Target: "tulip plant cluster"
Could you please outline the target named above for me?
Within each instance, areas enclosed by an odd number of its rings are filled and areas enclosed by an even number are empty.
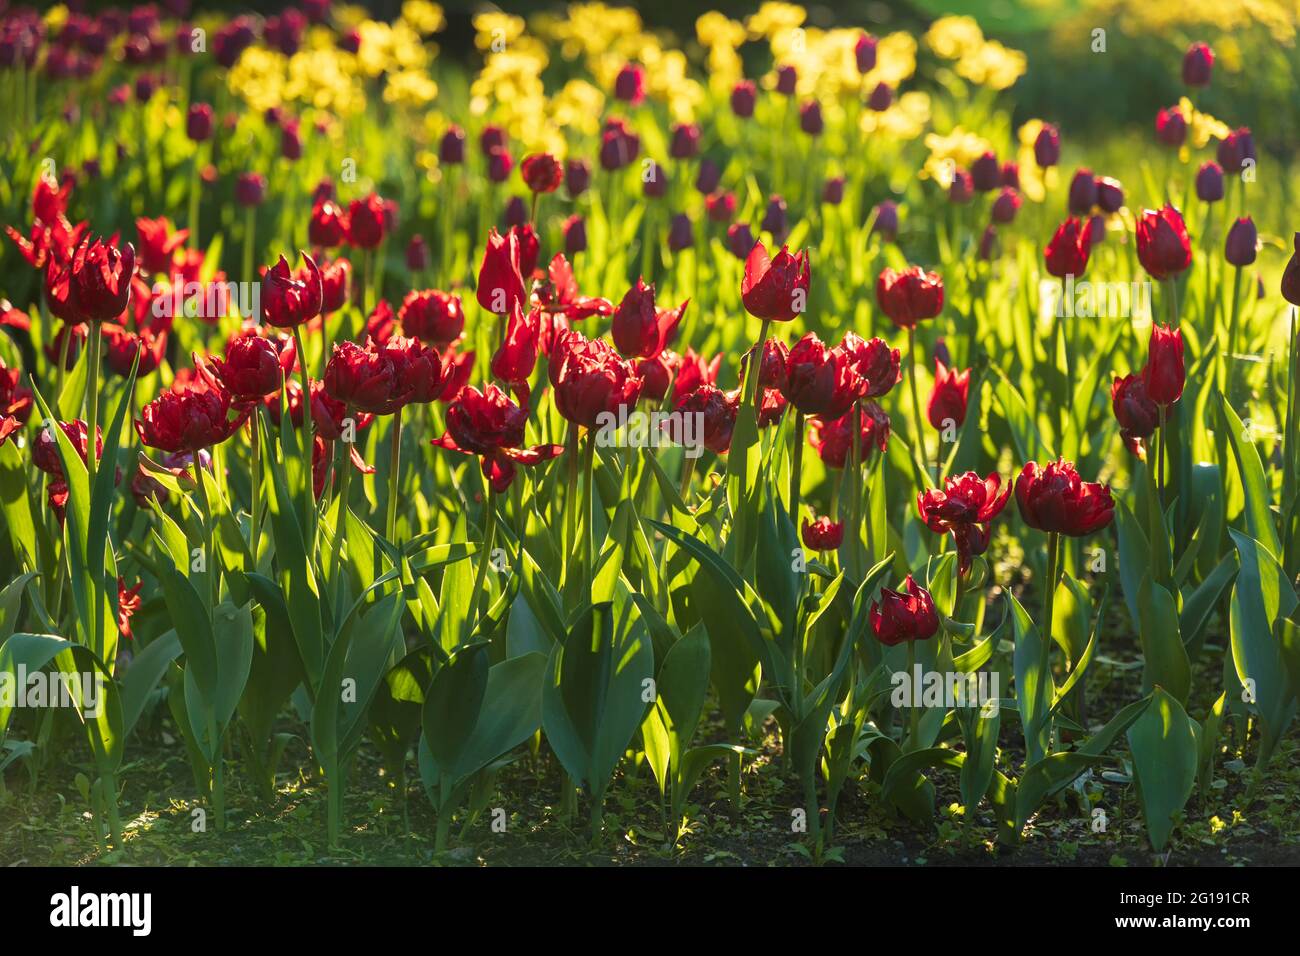
[[[1295,413],[1300,257],[1276,281],[1242,280],[1259,246],[1244,176],[1254,143],[1183,102],[1155,121],[1169,162],[1132,169],[1137,189],[1085,168],[1056,190],[1062,132],[1036,121],[1015,161],[982,139],[903,187],[892,171],[923,162],[896,97],[898,41],[851,30],[841,45],[851,80],[826,93],[830,67],[775,39],[772,76],[680,90],[665,83],[663,60],[628,55],[592,82],[600,127],[542,145],[529,125],[494,121],[494,92],[437,98],[450,118],[434,136],[393,98],[427,75],[364,57],[389,34],[316,1],[271,17],[214,22],[201,51],[182,8],[40,18],[16,8],[0,20],[6,176],[21,192],[4,257],[0,392],[0,672],[94,673],[104,688],[94,715],[0,702],[0,786],[90,757],[86,794],[102,840],[130,851],[120,806],[139,798],[124,761],[149,728],[168,721],[194,772],[190,798],[222,828],[239,825],[225,801],[234,774],[272,811],[295,733],[324,787],[323,830],[336,848],[364,811],[344,798],[367,750],[378,755],[402,805],[421,788],[434,810],[439,851],[479,818],[522,755],[554,767],[556,816],[587,820],[598,841],[611,788],[655,787],[671,845],[684,840],[707,774],[743,816],[755,768],[776,748],[813,859],[831,847],[847,787],[917,828],[933,827],[937,803],[953,803],[969,837],[1013,848],[1039,818],[1077,818],[1132,791],[1157,851],[1235,753],[1254,755],[1248,807],[1294,717],[1300,685],[1300,418]],[[251,107],[246,74],[270,52],[293,63],[303,47],[350,67],[385,108],[341,120],[319,105]],[[1150,314],[1086,318],[1051,306],[1084,278],[1155,288]],[[893,701],[894,677],[919,671],[954,683],[987,671],[1005,678],[995,700]],[[68,104],[107,95],[132,146],[101,141]],[[1182,75],[1193,95],[1211,82],[1213,52],[1193,45]],[[440,11],[408,3],[393,36],[436,32]],[[1096,693],[1108,657],[1140,661],[1141,679]],[[664,433],[641,443],[608,423],[661,411]],[[1224,126],[1216,157],[1194,171],[1197,121]],[[1007,132],[1006,117],[952,90],[950,108]],[[413,132],[427,170],[415,175],[397,129]],[[1283,343],[1276,363],[1238,361]],[[1226,232],[1215,213],[1235,204],[1240,215]],[[708,67],[727,74],[720,40]]]

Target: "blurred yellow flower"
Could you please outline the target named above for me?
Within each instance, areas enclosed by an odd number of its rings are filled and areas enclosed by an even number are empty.
[[[526,25],[522,17],[499,12],[484,12],[474,16],[472,22],[476,32],[475,39],[476,48],[485,52],[501,53],[508,49],[511,44],[523,35]]]
[[[900,141],[910,141],[919,137],[931,119],[931,106],[929,94],[919,91],[910,91],[899,96],[888,110],[879,113],[869,110],[862,111],[859,124],[864,134],[880,133]]]
[[[924,42],[938,56],[945,59],[954,60],[977,52],[984,43],[983,33],[975,19],[968,16],[947,16],[935,21],[924,36]]]
[[[425,35],[439,32],[446,28],[446,21],[443,9],[440,5],[424,0],[405,0],[401,8],[401,18],[417,32]]]
[[[1027,59],[1024,53],[1006,47],[996,41],[989,41],[974,51],[964,55],[958,60],[955,69],[958,74],[971,82],[997,90],[1007,89],[1026,73]]]
[[[593,135],[599,130],[606,97],[600,89],[582,79],[572,79],[550,99],[548,112],[552,121],[560,128],[566,128],[585,135]]]
[[[437,97],[438,85],[423,72],[412,70],[405,70],[388,74],[383,95],[383,101],[413,109],[425,107]]]
[[[973,161],[992,148],[986,139],[957,125],[947,136],[932,132],[926,135],[924,142],[929,152],[921,173],[922,178],[931,178],[945,188],[951,184],[953,174],[956,168],[968,168]]]
[[[799,5],[769,0],[762,4],[758,11],[745,21],[751,39],[766,38],[770,40],[784,33],[788,33],[802,26],[807,16],[806,11]]]

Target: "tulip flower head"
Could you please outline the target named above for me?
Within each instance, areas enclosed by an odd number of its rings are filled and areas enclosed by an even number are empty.
[[[761,242],[756,242],[747,259],[741,287],[741,297],[746,310],[755,317],[770,321],[790,321],[806,310],[810,278],[810,265],[806,251],[801,251],[793,256],[784,245],[774,259],[769,257],[767,250]]]
[[[1113,519],[1114,503],[1108,486],[1099,483],[1083,482],[1072,462],[1059,459],[1042,467],[1031,461],[1024,466],[1015,483],[1015,497],[1022,518],[1029,527],[1042,531],[1076,537],[1086,536],[1109,525]]]
[[[1169,279],[1186,270],[1191,265],[1192,255],[1190,239],[1182,216],[1177,209],[1167,204],[1159,210],[1144,209],[1136,225],[1136,239],[1138,259],[1149,274],[1157,280]]]
[[[947,367],[942,360],[936,359],[935,384],[927,405],[927,417],[932,427],[941,432],[950,427],[959,427],[965,422],[970,381],[970,369],[959,371]]]
[[[307,271],[302,278],[296,277],[282,254],[277,263],[264,273],[260,299],[262,322],[278,328],[294,328],[321,314],[324,303],[324,285],[320,270],[313,259],[305,253],[301,253]]]
[[[449,405],[446,415],[447,430],[443,438],[433,440],[433,445],[480,457],[481,472],[497,493],[507,490],[515,477],[517,465],[535,465],[561,454],[564,446],[544,444],[524,448],[524,436],[528,412],[511,401],[508,395],[495,385],[489,383],[481,390],[471,387],[463,389],[458,398]]]
[[[947,479],[943,489],[930,489],[918,494],[917,505],[919,515],[929,529],[937,533],[952,533],[959,558],[959,572],[964,575],[968,572],[973,557],[985,553],[990,537],[989,523],[1005,508],[1013,489],[1010,484],[1000,491],[1001,479],[995,472],[982,479],[973,470]]]
[[[1091,247],[1091,232],[1086,223],[1073,216],[1064,221],[1056,232],[1044,251],[1045,263],[1048,273],[1060,279],[1070,276],[1077,278],[1083,276],[1088,263]]]
[[[1148,394],[1142,373],[1134,373],[1113,379],[1111,390],[1112,411],[1120,427],[1120,434],[1127,448],[1140,457],[1145,457],[1143,441],[1152,435],[1159,424],[1159,408]]]
[[[917,583],[909,573],[900,591],[882,588],[879,598],[871,603],[869,618],[873,633],[880,643],[887,646],[895,646],[909,641],[924,640],[934,636],[939,626],[939,620],[931,594]]]
[[[944,287],[940,276],[914,265],[901,272],[887,267],[878,276],[876,287],[877,301],[881,309],[899,328],[911,329],[920,321],[936,318],[942,310],[944,301]]]
[[[1148,360],[1143,372],[1143,379],[1148,397],[1158,405],[1167,406],[1177,402],[1181,396],[1186,376],[1183,357],[1184,343],[1180,330],[1153,324],[1149,344]]]
[[[801,535],[804,546],[815,551],[833,551],[837,549],[843,540],[844,532],[844,523],[833,522],[828,516],[821,516],[810,522],[805,518],[801,527]]]

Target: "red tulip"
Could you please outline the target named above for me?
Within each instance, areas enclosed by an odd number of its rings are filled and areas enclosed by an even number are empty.
[[[852,449],[852,421],[855,413],[851,410],[836,419],[814,418],[809,434],[809,442],[817,452],[823,464],[831,468],[842,469],[849,459]],[[863,403],[859,425],[858,450],[863,459],[874,448],[882,453],[886,451],[890,432],[890,418],[874,400]]]
[[[530,378],[537,361],[539,349],[540,313],[534,309],[526,313],[517,303],[512,308],[506,328],[505,335],[490,364],[492,374],[503,382],[512,383],[524,383]]]
[[[1055,165],[1059,162],[1060,148],[1060,139],[1058,129],[1052,124],[1043,124],[1035,140],[1034,149],[1036,163],[1041,168],[1047,168]]]
[[[1293,235],[1293,253],[1286,266],[1281,281],[1280,290],[1283,298],[1293,305],[1300,306],[1300,231]]]
[[[535,287],[539,307],[544,313],[560,315],[571,321],[578,321],[594,315],[608,316],[614,314],[615,308],[611,302],[603,298],[582,295],[573,274],[572,268],[563,254],[556,254],[547,267],[546,279]]]
[[[343,257],[334,260],[323,262],[319,268],[322,290],[321,315],[328,315],[341,309],[347,302],[350,289],[351,267],[350,262]],[[311,267],[305,265],[294,271],[294,279],[308,285],[312,282]]]
[[[1062,279],[1068,276],[1081,277],[1085,272],[1088,262],[1091,244],[1091,233],[1087,225],[1079,219],[1072,216],[1063,222],[1056,232],[1044,251],[1046,267],[1049,274]]]
[[[43,174],[38,180],[33,191],[32,206],[34,220],[48,224],[52,224],[66,217],[68,201],[73,184],[72,179],[66,179],[59,185]]]
[[[1214,55],[1210,47],[1202,42],[1196,42],[1191,45],[1185,54],[1182,65],[1182,77],[1184,84],[1190,87],[1204,87],[1209,85],[1214,59]]]
[[[918,321],[934,318],[941,312],[944,302],[943,280],[935,273],[925,271],[914,265],[900,273],[887,266],[879,275],[876,286],[877,301],[881,309],[899,328],[913,328]]]
[[[838,548],[844,537],[844,523],[833,522],[828,516],[819,516],[811,523],[805,518],[802,524],[801,533],[804,546],[812,550],[821,551],[833,551]]]
[[[1059,459],[1042,468],[1035,462],[1027,462],[1016,481],[1015,494],[1021,516],[1029,527],[1048,532],[1078,537],[1088,535],[1109,525],[1113,517],[1114,505],[1109,488],[1099,483],[1087,483],[1082,481],[1073,463]]]
[[[458,296],[437,290],[413,290],[406,295],[396,316],[405,334],[419,339],[438,348],[445,348],[463,335],[465,320],[461,301]]]
[[[506,490],[513,480],[516,464],[533,465],[556,456],[563,451],[563,446],[546,444],[523,449],[524,435],[528,412],[517,405],[498,387],[488,383],[481,392],[475,388],[465,388],[446,411],[447,433],[433,442],[436,446],[480,456],[482,473],[497,493]]]
[[[1235,220],[1228,233],[1225,243],[1225,259],[1234,266],[1241,267],[1255,263],[1257,252],[1258,234],[1252,219],[1248,216]]]
[[[641,278],[626,294],[613,314],[611,330],[615,345],[622,354],[629,357],[652,358],[662,352],[674,334],[689,302],[683,302],[677,309],[661,310],[656,308],[654,285],[646,285]]]
[[[486,311],[504,315],[525,304],[527,297],[520,266],[521,258],[518,234],[512,230],[503,238],[494,228],[490,231],[479,273],[476,297],[481,307]]]
[[[47,426],[42,428],[32,449],[32,463],[40,470],[56,478],[63,478],[64,474],[58,450],[56,437]],[[81,458],[85,463],[88,449],[88,428],[83,420],[57,422],[59,427],[70,441]],[[96,429],[96,460],[102,458],[103,442],[102,429]]]
[[[347,239],[349,244],[357,248],[370,249],[376,248],[382,241],[386,231],[389,214],[385,200],[374,192],[363,199],[358,199],[351,202],[347,216]]]
[[[425,404],[440,398],[445,382],[445,363],[438,351],[423,344],[418,339],[395,336],[381,347],[382,356],[392,364],[395,382],[392,403],[395,409],[410,404]]]
[[[349,232],[349,222],[347,214],[334,200],[326,198],[317,201],[312,210],[309,222],[308,237],[312,245],[327,248],[339,246],[347,239]]]
[[[454,344],[444,355],[444,381],[442,394],[439,399],[440,402],[449,403],[455,400],[467,385],[472,374],[475,362],[476,352],[456,353]]]
[[[927,406],[927,417],[933,428],[942,431],[950,422],[959,427],[965,422],[969,389],[970,369],[962,371],[947,368],[941,360],[936,359],[935,385]]]
[[[989,538],[988,523],[1003,510],[1013,490],[1009,484],[999,495],[1000,479],[995,472],[982,479],[973,470],[946,480],[944,489],[930,489],[919,494],[917,498],[918,513],[929,529],[937,533],[952,533],[958,552],[960,574],[968,573],[972,556],[985,553]]]
[[[520,165],[521,177],[530,190],[535,193],[549,193],[555,191],[560,185],[563,179],[563,167],[555,157],[547,152],[526,156]]]
[[[674,403],[703,384],[716,384],[722,359],[721,353],[715,355],[711,360],[707,361],[689,346],[681,359],[681,363],[673,388],[673,399]]]
[[[759,387],[766,389],[776,389],[783,390],[788,387],[788,367],[790,348],[777,338],[769,338],[763,345],[762,359],[759,370]],[[747,372],[748,365],[758,346],[752,346],[742,357],[740,368],[740,377],[743,382]]]
[[[1191,244],[1183,218],[1175,208],[1167,204],[1159,210],[1144,210],[1136,225],[1137,254],[1140,262],[1154,279],[1163,280],[1180,273],[1190,266],[1192,258]]]
[[[190,233],[187,229],[175,230],[171,222],[165,217],[154,219],[141,217],[136,220],[137,231],[140,244],[139,255],[141,267],[144,272],[153,274],[170,272],[174,252],[184,244]]]
[[[320,271],[313,259],[305,253],[301,253],[307,269],[306,276],[302,279],[295,278],[285,257],[281,255],[276,265],[267,270],[262,283],[261,306],[262,319],[267,324],[280,328],[292,328],[308,321],[321,313],[324,295],[323,282]]]
[[[1186,138],[1187,122],[1179,106],[1158,110],[1155,123],[1156,138],[1161,144],[1174,148],[1178,148],[1182,146]]]
[[[102,327],[105,345],[105,361],[111,371],[124,378],[129,376],[139,354],[137,376],[144,377],[156,371],[163,360],[167,341],[167,331],[156,331],[147,327],[141,327],[137,333],[113,323],[105,323]]]
[[[125,579],[119,575],[117,580],[118,586],[118,604],[117,621],[120,634],[129,640],[133,638],[130,626],[130,620],[139,609],[142,603],[140,592],[144,582],[138,581],[132,588],[127,588]]]
[[[622,360],[608,344],[600,340],[589,340],[576,331],[569,331],[553,346],[548,371],[557,409],[568,421],[594,429],[602,413],[618,414],[621,408],[633,409],[643,384],[631,364]]]
[[[627,62],[620,70],[616,77],[614,89],[616,98],[632,105],[637,105],[644,99],[645,91],[645,70],[639,63]]]
[[[225,359],[214,357],[203,360],[196,354],[194,358],[195,366],[213,386],[228,392],[235,402],[258,401],[279,391],[285,379],[292,371],[296,363],[296,350],[291,341],[282,351],[270,340],[254,333],[233,338],[227,347]]]
[[[602,131],[599,155],[601,166],[607,171],[615,171],[628,165],[638,156],[640,148],[640,138],[621,117],[610,117],[606,121]]]
[[[371,339],[363,347],[349,340],[334,344],[323,378],[325,392],[332,398],[348,407],[378,414],[391,414],[398,406],[394,399],[400,388],[391,358]]]
[[[849,366],[848,356],[841,349],[827,347],[815,333],[808,332],[790,350],[787,366],[787,384],[784,392],[786,399],[805,414],[830,419],[837,418],[849,409],[857,397],[858,379]]]
[[[662,402],[667,395],[668,389],[683,362],[681,356],[670,350],[665,350],[653,358],[640,360],[635,367],[635,372],[643,380],[640,398],[652,403]]]
[[[0,358],[0,417],[15,419],[19,425],[26,423],[30,417],[34,401],[32,392],[20,384],[21,370],[17,368],[9,369]]]
[[[68,305],[80,321],[105,322],[114,320],[125,310],[130,298],[136,259],[134,247],[128,243],[121,251],[113,244],[96,239],[93,243],[82,242],[73,255],[68,272]]]
[[[1142,374],[1148,397],[1158,405],[1169,405],[1178,401],[1182,393],[1186,377],[1183,357],[1184,345],[1180,330],[1153,324],[1149,345],[1148,360]]]
[[[251,411],[251,406],[233,407],[231,396],[223,390],[211,388],[204,390],[190,388],[180,391],[170,390],[162,393],[144,408],[141,418],[134,423],[144,445],[168,452],[193,452],[223,442],[242,426]]]
[[[875,637],[885,646],[893,646],[909,641],[924,640],[933,636],[938,630],[939,620],[931,594],[917,583],[909,573],[900,592],[882,587],[879,599],[872,602],[870,610],[870,622]]]
[[[749,253],[741,286],[742,301],[747,311],[755,317],[770,321],[790,321],[806,310],[810,279],[810,266],[806,251],[792,256],[784,245],[774,259],[770,259],[767,250],[761,242],[757,242]]]
[[[1158,407],[1148,394],[1143,377],[1139,372],[1113,380],[1111,388],[1112,409],[1120,428],[1120,433],[1127,447],[1135,454],[1142,455],[1142,441],[1153,434],[1159,422]]]
[[[702,385],[683,398],[676,405],[674,418],[665,423],[664,427],[674,442],[682,443],[685,437],[683,424],[679,416],[696,415],[701,425],[695,431],[704,446],[716,454],[724,454],[729,449],[740,401],[740,390],[725,392],[712,385]]]

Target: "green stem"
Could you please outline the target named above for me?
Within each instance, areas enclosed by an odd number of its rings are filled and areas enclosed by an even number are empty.
[[[796,408],[794,427],[792,458],[788,500],[790,522],[797,530],[801,491],[801,477],[803,446],[805,442],[805,418],[804,413]]]
[[[305,489],[306,512],[309,516],[314,510],[314,498],[312,486],[312,472],[311,465],[314,442],[314,424],[312,409],[310,382],[307,370],[307,359],[301,330],[301,326],[294,326],[293,333],[298,361],[302,394],[303,422],[304,441],[301,450]],[[309,553],[313,545],[309,544]]]
[[[1232,371],[1237,349],[1237,341],[1241,299],[1241,291],[1243,272],[1242,267],[1235,267],[1234,272],[1234,277],[1227,348],[1224,363],[1223,388],[1227,397],[1231,398]]]
[[[908,334],[910,360],[909,365],[909,384],[916,427],[915,439],[917,444],[917,450],[924,462],[924,421],[922,417],[917,380],[917,371],[918,359],[915,327],[909,327]]]
[[[391,442],[386,521],[386,537],[390,543],[395,543],[396,521],[396,511],[398,492],[403,408],[399,407],[394,413],[391,434]]]
[[[1050,657],[1052,634],[1052,621],[1054,606],[1054,597],[1059,571],[1059,532],[1049,532],[1048,539],[1047,577],[1045,582],[1044,605],[1044,614],[1042,628],[1042,639],[1044,664]]]
[[[596,491],[594,487],[594,466],[596,439],[594,432],[588,432],[584,455],[584,482],[585,510],[583,552],[584,557],[583,564],[585,573],[584,580],[589,584],[594,574],[594,519]]]
[[[252,282],[254,278],[254,249],[256,218],[256,207],[250,206],[246,208],[245,217],[244,240],[242,267],[242,274],[244,281]]]
[[[100,348],[101,343],[100,326],[99,322],[90,322],[88,330],[87,353],[87,433],[88,437],[86,462],[88,475],[88,486],[93,493],[95,482],[98,456],[97,451],[99,384]],[[72,332],[69,328],[66,335],[71,336]]]
[[[257,563],[260,538],[259,532],[260,522],[261,451],[260,430],[260,410],[250,419],[251,457],[251,500],[250,523],[250,549],[255,571]]]
[[[919,748],[920,700],[912,699],[909,709],[909,729],[906,749],[910,751]],[[915,640],[908,640],[907,645],[907,682],[914,687],[916,658]]]
[[[1157,503],[1163,515],[1165,495],[1165,480],[1164,476],[1166,451],[1166,427],[1168,405],[1158,405],[1158,414],[1159,418],[1157,442]]]
[[[330,578],[334,591],[335,620],[342,622],[344,593],[341,559],[345,549],[346,533],[346,519],[348,514],[350,481],[353,468],[351,460],[351,449],[344,440],[340,457],[340,470],[336,525],[334,536],[334,546],[331,552]],[[348,404],[345,408],[345,418],[350,417],[354,412]]]
[[[485,503],[483,548],[480,554],[471,598],[475,611],[472,617],[467,619],[476,630],[484,616],[486,602],[482,593],[485,586],[486,573],[495,538],[496,526],[496,515],[495,492],[489,481]],[[466,640],[474,633],[471,629],[466,635]]]

